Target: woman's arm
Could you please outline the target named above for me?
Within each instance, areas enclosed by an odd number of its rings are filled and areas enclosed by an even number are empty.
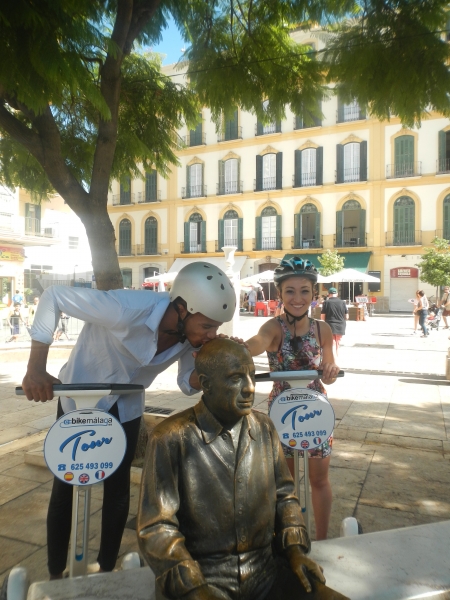
[[[279,341],[280,329],[276,321],[273,319],[264,324],[256,335],[245,342],[252,356],[256,356],[268,350],[272,350],[275,345],[277,349],[279,345]]]
[[[335,362],[333,351],[333,341],[332,332],[330,326],[323,321],[316,321],[316,327],[320,329],[320,336],[322,347],[322,363],[321,368],[323,372],[321,379],[324,384],[329,385],[336,381],[336,377],[339,371],[339,367]]]

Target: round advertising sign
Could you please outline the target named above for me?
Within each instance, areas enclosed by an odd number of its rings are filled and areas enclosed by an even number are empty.
[[[72,485],[90,485],[98,483],[113,474],[120,465],[124,457],[126,449],[126,437],[122,426],[116,418],[101,410],[95,409],[77,410],[65,414],[59,418],[49,430],[44,443],[44,455],[47,465],[52,473],[61,480]]]
[[[333,408],[324,395],[317,391],[306,388],[292,388],[284,391],[274,399],[269,414],[276,428],[282,443],[292,450],[310,450],[316,448],[325,442],[332,434],[335,423],[335,416]]]

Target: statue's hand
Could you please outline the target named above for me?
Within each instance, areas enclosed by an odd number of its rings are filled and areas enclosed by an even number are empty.
[[[208,585],[204,585],[193,590],[184,596],[183,595],[183,600],[229,600],[229,596],[221,592],[216,588]]]
[[[323,574],[322,569],[319,564],[306,556],[298,545],[290,546],[284,551],[292,570],[296,574],[304,588],[308,593],[312,591],[311,585],[305,573],[312,576],[325,585],[325,578]]]

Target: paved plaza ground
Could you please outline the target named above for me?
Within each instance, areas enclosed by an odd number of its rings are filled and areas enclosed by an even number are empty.
[[[341,518],[354,515],[360,520],[365,533],[450,519],[450,383],[444,378],[447,349],[450,344],[446,330],[433,331],[427,340],[412,334],[412,317],[408,315],[380,315],[363,322],[349,322],[338,362],[347,374],[327,389],[337,419],[330,472],[334,499],[329,537],[338,536]],[[32,581],[46,579],[45,519],[52,478],[47,469],[30,463],[39,454],[48,427],[55,421],[56,403],[36,404],[14,397],[14,386],[19,384],[24,374],[29,343],[25,340],[15,345],[0,345],[0,580],[17,563],[27,566]],[[175,366],[158,377],[146,395],[146,405],[180,411],[195,404],[200,396],[186,397],[177,388]],[[90,553],[93,562],[98,551],[102,487],[99,483],[93,489]],[[55,376],[70,352],[70,344],[59,343],[51,348],[49,371]],[[257,331],[265,318],[241,317],[238,334],[246,339]],[[126,528],[120,553],[138,548],[134,529]],[[262,383],[257,386],[255,406],[264,411],[270,384]],[[139,487],[136,482],[132,487],[130,519],[136,515]],[[267,370],[267,359],[262,355],[254,360],[258,370]]]

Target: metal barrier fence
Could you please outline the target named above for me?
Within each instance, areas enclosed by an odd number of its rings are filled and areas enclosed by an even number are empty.
[[[54,342],[57,343],[67,341],[67,338],[73,341],[77,340],[85,322],[71,317],[66,322],[67,337],[64,333],[60,336],[59,342]],[[31,338],[29,331],[29,327],[27,327],[27,315],[28,311],[25,307],[21,312],[24,323],[20,322],[19,329],[19,334],[16,341],[21,343],[30,342]],[[8,343],[12,335],[9,319],[3,315],[0,319],[0,344]],[[58,324],[58,329],[61,327],[60,322]],[[15,344],[11,341],[11,345]]]

